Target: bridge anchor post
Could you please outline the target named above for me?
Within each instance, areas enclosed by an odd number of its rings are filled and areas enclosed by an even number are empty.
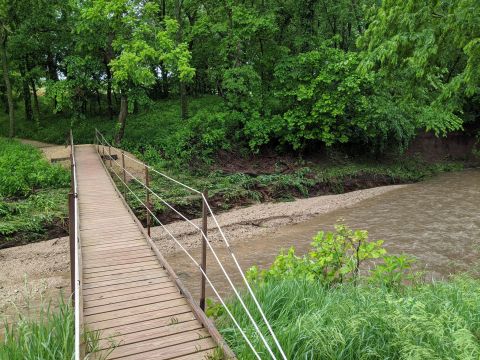
[[[149,173],[148,168],[149,167],[145,166],[145,176],[146,196],[146,217],[147,227],[147,231],[149,238],[151,235],[150,213],[151,209],[150,202],[149,181]]]
[[[201,267],[203,271],[201,275],[201,285],[200,308],[205,312],[206,290],[206,279],[204,274],[206,274],[207,250],[207,238],[208,224],[207,211],[208,211],[207,207],[208,191],[204,190],[202,198],[202,252]]]

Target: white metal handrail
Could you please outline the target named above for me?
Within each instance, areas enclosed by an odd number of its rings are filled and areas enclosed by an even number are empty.
[[[72,184],[74,208],[74,213],[69,216],[73,215],[74,227],[73,226],[74,252],[75,265],[74,272],[74,319],[74,351],[75,360],[80,360],[81,334],[81,309],[82,305],[81,300],[81,281],[80,266],[81,264],[79,220],[78,193],[77,170],[74,141],[72,132],[70,130],[71,161],[71,165],[72,169],[71,174],[72,178],[71,180]]]
[[[210,206],[207,199],[203,193],[189,186],[178,181],[146,164],[135,159],[127,155],[122,152],[122,155],[131,160],[191,191],[202,196],[202,200],[206,205],[208,211],[214,220],[215,226],[218,230],[246,286],[248,291],[261,315],[263,321],[266,325],[274,341],[284,360],[287,359],[285,354],[262,308],[248,282],[235,255]],[[200,227],[190,220],[130,172],[121,164],[111,157],[110,151],[110,155],[109,160],[114,162],[134,180],[138,183],[181,217],[201,233],[203,238],[214,256],[215,259],[247,315],[270,355],[274,360],[276,357],[262,332],[251,314],[216,253],[207,236]],[[132,193],[142,206],[146,208],[148,213],[158,222],[167,233],[180,247],[200,270],[225,309],[256,356],[260,357],[245,334],[218,293],[205,272],[199,264],[175,237],[155,215],[147,204],[144,204],[135,193],[111,167],[112,171],[128,190]],[[98,144],[111,148],[112,146],[97,129],[95,137]]]

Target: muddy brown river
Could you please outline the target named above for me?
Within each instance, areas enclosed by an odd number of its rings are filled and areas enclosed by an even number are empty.
[[[235,243],[232,247],[244,271],[254,264],[264,268],[271,264],[280,249],[295,246],[297,253],[302,254],[308,251],[312,237],[320,230],[331,230],[338,219],[343,218],[346,224],[353,228],[368,230],[372,240],[384,239],[388,251],[395,254],[406,253],[417,257],[417,266],[425,271],[427,279],[439,279],[455,273],[467,271],[480,272],[480,169],[443,174],[427,181],[410,185],[363,201],[352,206],[315,217],[305,222],[280,228],[271,234],[246,239]],[[169,262],[194,296],[198,299],[200,280],[200,275],[190,263],[185,254],[177,253],[168,257]],[[211,254],[208,254],[208,274],[214,284],[222,294],[229,294],[231,290]],[[228,271],[236,283],[240,283],[240,276],[225,249],[219,247],[218,252]],[[196,258],[200,259],[200,250],[195,248],[192,252]],[[212,291],[208,290],[206,295],[213,296]]]

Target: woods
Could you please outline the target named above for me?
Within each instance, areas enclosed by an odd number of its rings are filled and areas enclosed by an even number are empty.
[[[115,139],[119,145],[124,137],[128,114],[149,111],[156,100],[169,98],[177,99],[184,130],[177,134],[178,146],[171,154],[161,148],[156,149],[175,158],[179,153],[242,147],[248,152],[258,152],[266,147],[295,152],[335,146],[345,149],[363,149],[365,153],[402,152],[420,130],[434,131],[438,136],[461,129],[465,123],[475,122],[479,113],[480,5],[474,0],[397,2],[393,1],[349,0],[333,1],[325,0],[297,2],[286,0],[265,1],[171,0],[149,1],[137,0],[3,1],[0,12],[3,85],[0,89],[5,111],[10,117],[10,136],[14,136],[15,122],[22,118],[41,129],[43,117],[57,112],[59,121],[73,122],[98,116],[116,118]],[[218,107],[206,107],[195,113],[189,111],[189,100],[207,95],[219,97]]]

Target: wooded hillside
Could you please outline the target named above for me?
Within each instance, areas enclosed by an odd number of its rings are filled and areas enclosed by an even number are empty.
[[[210,154],[220,149],[240,148],[255,152],[265,147],[298,151],[332,146],[378,153],[388,150],[402,151],[420,129],[432,130],[439,135],[462,128],[462,124],[478,120],[480,97],[480,3],[476,0],[375,1],[371,0],[271,0],[236,1],[230,0],[0,0],[0,39],[3,80],[0,89],[4,111],[9,114],[10,136],[15,135],[15,123],[24,119],[40,130],[44,119],[55,113],[61,114],[55,119],[72,124],[96,116],[108,117],[115,121],[115,140],[121,143],[129,113],[148,112],[154,101],[167,98],[179,100],[181,130],[176,135],[174,149],[164,155],[174,157],[199,152]],[[189,111],[190,99],[211,95],[195,113]]]

